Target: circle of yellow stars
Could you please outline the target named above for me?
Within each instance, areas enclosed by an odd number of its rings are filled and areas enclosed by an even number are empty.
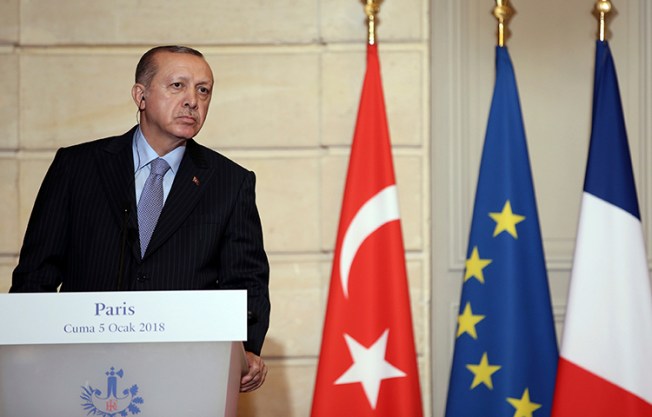
[[[489,217],[496,222],[493,234],[494,238],[505,231],[515,239],[519,239],[516,226],[527,218],[513,212],[510,201],[506,200],[501,212],[490,212]],[[500,370],[502,366],[489,363],[488,353],[484,352],[478,364],[467,364],[466,368],[473,374],[473,380],[470,387],[471,391],[482,384],[489,389],[493,389],[492,375]],[[458,317],[457,337],[467,334],[475,340],[479,339],[476,327],[486,316],[474,313],[470,302],[467,302],[462,312]],[[464,284],[473,277],[481,284],[485,283],[483,270],[492,263],[492,259],[485,259],[481,258],[478,247],[474,246],[470,256],[465,262]],[[520,398],[507,397],[506,401],[516,409],[513,417],[533,417],[533,412],[542,406],[531,401],[528,388],[526,388]]]

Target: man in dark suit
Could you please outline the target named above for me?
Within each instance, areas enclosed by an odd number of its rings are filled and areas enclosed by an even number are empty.
[[[268,262],[264,251],[261,225],[255,202],[255,177],[253,173],[193,140],[205,121],[213,89],[213,74],[202,54],[191,48],[171,46],[154,48],[143,55],[136,69],[136,82],[131,91],[140,115],[140,123],[124,135],[107,138],[60,149],[46,175],[33,208],[10,292],[83,291],[114,291],[248,289],[249,327],[245,346],[251,371],[241,379],[241,392],[254,390],[264,382],[267,368],[260,354],[269,323]],[[152,210],[143,196],[158,195],[158,209]],[[159,215],[149,227],[143,223],[154,210]],[[156,163],[166,166],[162,173],[154,173]]]

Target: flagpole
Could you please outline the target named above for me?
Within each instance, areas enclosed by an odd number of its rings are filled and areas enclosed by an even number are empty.
[[[361,0],[368,20],[367,62],[350,153],[334,251],[325,316],[310,417],[350,416],[365,417],[423,416],[417,357],[411,313],[409,292],[396,184],[375,32],[376,18],[381,0]]]
[[[508,33],[507,23],[511,17],[514,13],[514,11],[509,5],[507,0],[496,0],[496,8],[495,6],[492,13],[498,21],[498,47],[505,47],[505,41],[507,37]]]
[[[607,0],[597,0],[595,7],[594,12],[599,22],[599,40],[603,42],[606,40],[606,20],[607,16],[612,10],[612,6],[611,1]]]
[[[375,38],[376,36],[375,30],[376,26],[376,16],[380,9],[380,4],[384,0],[360,0],[364,7],[365,14],[367,15],[368,31],[368,44],[373,46],[376,42]]]

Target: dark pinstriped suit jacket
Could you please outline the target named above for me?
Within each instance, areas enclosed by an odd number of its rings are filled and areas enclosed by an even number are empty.
[[[187,142],[185,154],[146,252],[142,259],[140,253],[134,183],[132,147],[134,129],[124,135],[107,138],[60,149],[47,173],[37,197],[27,229],[18,265],[14,271],[11,292],[38,292],[55,291],[61,283],[60,291],[117,291],[121,252],[124,258],[120,290],[179,290],[248,289],[248,309],[254,318],[250,324],[245,349],[259,355],[268,326],[270,307],[268,288],[269,267],[263,246],[261,225],[255,202],[255,175],[221,155],[191,140]]]

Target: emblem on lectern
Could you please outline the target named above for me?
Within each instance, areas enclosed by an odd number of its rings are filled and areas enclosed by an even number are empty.
[[[97,415],[107,417],[125,417],[131,414],[139,414],[141,411],[138,405],[143,404],[143,399],[138,394],[139,387],[134,383],[130,388],[119,390],[119,381],[124,377],[124,373],[123,369],[117,370],[113,366],[106,373],[106,381],[107,387],[105,392],[95,388],[90,385],[82,386],[82,393],[80,397],[85,402],[80,405],[87,411],[87,415]]]

